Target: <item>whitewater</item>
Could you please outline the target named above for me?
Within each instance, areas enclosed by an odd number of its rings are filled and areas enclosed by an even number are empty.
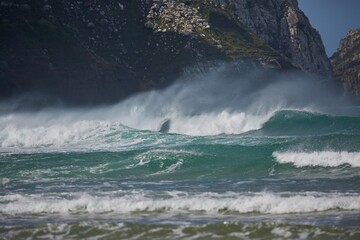
[[[255,69],[241,73],[230,65],[222,64],[205,71],[188,71],[174,84],[164,89],[141,93],[113,105],[83,108],[55,106],[33,110],[29,109],[18,110],[17,101],[0,103],[0,239],[38,238],[83,239],[310,239],[360,239],[360,110],[326,87],[323,82],[299,73],[280,73]]]

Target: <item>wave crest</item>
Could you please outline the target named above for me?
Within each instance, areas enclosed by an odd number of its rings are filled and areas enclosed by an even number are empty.
[[[335,116],[329,115],[313,112],[294,110],[282,110],[277,112],[266,121],[263,125],[259,133],[271,135],[317,135],[338,133],[353,134],[360,134],[360,117],[339,116]]]
[[[65,196],[23,195],[18,194],[3,196],[0,197],[0,212],[4,214],[10,214],[14,215],[21,214],[62,213],[62,214],[91,213],[106,213],[110,212],[123,213],[164,211],[171,213],[202,211],[215,214],[238,213],[250,213],[254,212],[263,213],[281,214],[292,213],[304,213],[320,211],[326,211],[334,209],[351,210],[360,210],[360,195],[354,195],[331,194],[321,193],[307,193],[295,195],[268,193],[259,193],[251,195],[231,192],[221,194],[208,192],[191,195],[186,192],[172,191],[174,192],[157,193],[153,196],[149,195],[150,193],[132,191],[120,196],[113,195],[101,196],[96,196],[85,193],[72,194],[71,196]]]
[[[298,167],[316,166],[327,167],[336,167],[347,164],[353,167],[360,167],[360,152],[350,152],[342,151],[344,152],[324,151],[321,152],[317,151],[315,152],[309,152],[311,153],[303,152],[274,152],[273,155],[279,163],[285,164],[286,163],[291,163]]]
[[[59,123],[48,126],[19,126],[12,124],[5,126],[0,132],[0,146],[3,148],[19,147],[17,148],[32,148],[52,146],[58,147],[67,144],[75,144],[88,139],[99,137],[105,133],[116,130],[121,130],[126,129],[119,123],[113,123],[102,121],[80,121],[66,124]]]

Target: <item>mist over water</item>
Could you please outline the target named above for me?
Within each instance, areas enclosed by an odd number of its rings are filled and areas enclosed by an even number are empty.
[[[44,97],[24,97],[0,104],[0,238],[38,237],[49,238],[95,238],[100,236],[119,239],[137,238],[180,239],[188,238],[263,239],[268,238],[293,239],[342,238],[357,239],[360,235],[360,188],[360,110],[344,97],[329,80],[321,80],[299,72],[281,72],[257,67],[249,63],[218,63],[213,66],[188,69],[179,80],[167,88],[140,93],[113,105],[82,108],[53,106],[44,107]],[[36,108],[21,109],[24,102]]]
[[[89,129],[93,128],[95,124],[113,126],[122,126],[143,130],[159,131],[164,121],[169,120],[169,132],[190,135],[238,134],[259,128],[277,111],[284,109],[295,109],[307,111],[335,114],[341,111],[341,114],[351,115],[356,114],[353,107],[347,110],[342,106],[349,103],[336,90],[330,80],[323,81],[299,72],[279,72],[272,70],[267,70],[254,66],[249,63],[220,63],[210,68],[196,68],[190,69],[174,84],[162,90],[154,90],[133,96],[115,105],[80,109],[76,108],[62,108],[50,107],[34,111],[12,111],[20,107],[16,105],[24,103],[24,99],[1,103],[2,114],[0,118],[0,125],[2,129],[8,128],[15,129],[31,129],[39,127],[48,128],[56,134],[56,128],[75,128],[81,132],[88,125]]]

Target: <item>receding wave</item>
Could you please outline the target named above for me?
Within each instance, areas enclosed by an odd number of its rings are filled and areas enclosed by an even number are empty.
[[[328,167],[337,167],[343,165],[349,165],[353,167],[360,167],[360,152],[345,152],[324,151],[320,152],[274,152],[273,155],[279,163],[289,163],[293,164],[297,167],[315,166]]]
[[[353,228],[338,226],[334,227],[306,225],[302,223],[298,224],[288,224],[280,222],[248,223],[242,223],[227,221],[216,223],[198,224],[194,223],[182,222],[167,221],[166,224],[160,223],[134,223],[107,221],[85,221],[73,223],[52,223],[33,225],[25,225],[21,227],[4,227],[0,226],[0,230],[5,232],[2,236],[6,239],[13,239],[34,238],[35,233],[37,238],[42,239],[73,239],[75,234],[86,239],[95,239],[99,238],[104,239],[162,239],[166,240],[183,239],[255,239],[261,240],[266,239],[344,239],[355,240],[359,239],[360,233],[359,228]],[[141,228],[141,233],[138,232]]]
[[[217,214],[240,213],[267,213],[278,214],[319,212],[337,209],[346,210],[360,210],[360,196],[356,195],[316,193],[306,193],[297,195],[286,193],[281,194],[269,193],[260,193],[251,195],[231,192],[223,193],[213,193],[209,192],[196,194],[191,194],[177,191],[158,193],[132,191],[123,193],[118,196],[113,194],[101,195],[91,195],[86,193],[55,195],[27,195],[13,194],[0,197],[0,212],[4,214],[28,214],[57,213],[66,214],[89,213],[108,213],[112,212],[119,213],[150,212],[164,212],[175,213],[200,211]]]

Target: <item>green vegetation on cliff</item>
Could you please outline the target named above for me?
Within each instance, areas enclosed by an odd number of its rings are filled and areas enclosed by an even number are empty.
[[[42,92],[73,103],[88,104],[117,101],[139,91],[166,86],[176,79],[186,67],[210,62],[216,60],[229,60],[249,58],[269,63],[276,67],[291,67],[289,61],[259,38],[246,26],[234,18],[230,9],[219,7],[207,1],[147,1],[143,0],[129,1],[107,1],[91,0],[81,1],[49,0],[45,1],[29,0],[9,0],[0,2],[0,100],[30,92]]]

